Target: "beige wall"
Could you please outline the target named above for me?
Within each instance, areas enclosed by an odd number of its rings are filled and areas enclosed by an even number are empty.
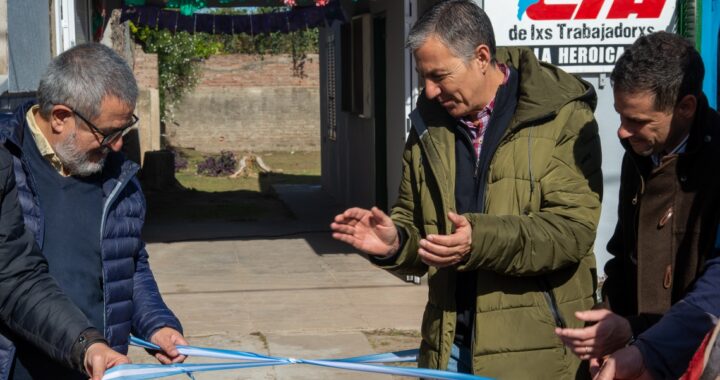
[[[7,4],[7,0],[0,0],[0,76],[8,76],[8,41]]]
[[[310,55],[305,65],[305,78],[293,77],[291,56],[285,55],[267,55],[262,57],[251,55],[225,55],[212,57],[203,63],[200,83],[193,92],[185,96],[174,112],[174,120],[165,124],[165,138],[173,146],[194,148],[201,151],[216,152],[223,150],[231,150],[241,152],[256,151],[320,151],[319,76],[318,55]]]
[[[123,150],[128,158],[139,164],[143,164],[146,152],[161,150],[160,127],[160,117],[159,96],[158,89],[150,88],[140,88],[139,94],[134,112],[139,118],[137,128],[129,133],[124,140]]]
[[[139,45],[134,45],[132,54],[133,60],[132,68],[140,90],[139,96],[136,105],[135,113],[140,119],[136,130],[126,137],[126,152],[131,159],[142,164],[146,152],[160,150],[161,146],[160,105],[158,85],[159,78],[158,69],[158,59],[157,54],[145,54]]]
[[[133,63],[132,68],[139,87],[142,88],[150,88],[159,89],[158,57],[157,54],[150,54],[143,52],[142,48],[139,44],[134,44],[133,51]]]

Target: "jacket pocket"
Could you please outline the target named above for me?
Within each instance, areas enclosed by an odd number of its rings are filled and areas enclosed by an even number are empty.
[[[556,327],[562,328],[566,328],[567,325],[561,313],[554,293],[546,278],[541,279],[542,289],[543,294],[555,323]]]

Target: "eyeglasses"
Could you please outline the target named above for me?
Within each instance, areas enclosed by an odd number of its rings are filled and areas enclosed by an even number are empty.
[[[102,136],[103,138],[99,145],[103,146],[107,146],[115,142],[119,138],[124,136],[136,125],[139,120],[138,116],[132,113],[132,120],[128,124],[109,133],[105,133],[91,122],[85,117],[74,109],[70,108],[71,111],[76,115],[84,122],[95,132]]]

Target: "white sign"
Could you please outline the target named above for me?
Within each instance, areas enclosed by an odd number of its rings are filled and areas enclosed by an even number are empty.
[[[626,47],[631,44],[639,37],[656,31],[671,30],[676,1],[670,0],[484,0],[484,8],[493,25],[498,46],[528,46],[533,48],[537,57],[542,60],[561,67],[569,72],[610,72]]]

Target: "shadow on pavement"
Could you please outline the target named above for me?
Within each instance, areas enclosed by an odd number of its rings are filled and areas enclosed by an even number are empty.
[[[149,243],[191,241],[255,239],[276,239],[293,238],[299,235],[307,235],[309,244],[313,246],[319,254],[331,252],[349,253],[354,251],[342,243],[334,241],[330,236],[329,226],[333,217],[344,209],[318,184],[282,184],[283,177],[273,174],[273,178],[259,179],[263,192],[243,190],[222,192],[204,192],[193,190],[165,191],[166,192],[147,191],[148,211],[142,237]]]

